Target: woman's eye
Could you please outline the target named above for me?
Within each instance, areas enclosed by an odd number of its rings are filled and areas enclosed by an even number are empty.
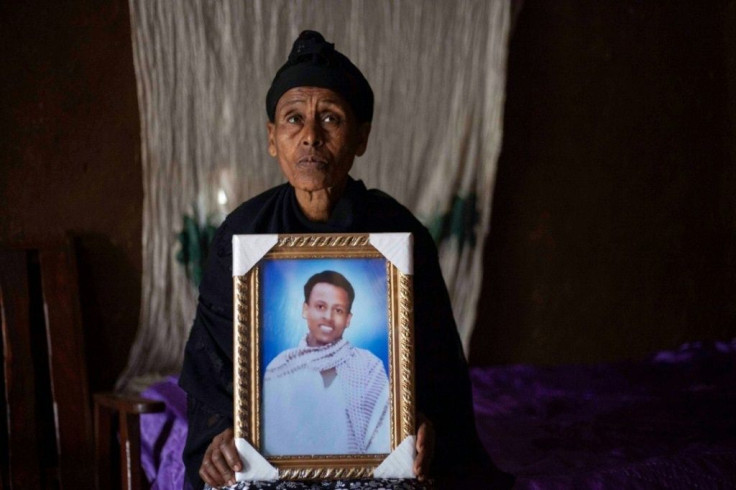
[[[300,116],[296,115],[290,115],[288,116],[287,116],[286,120],[288,123],[293,124],[298,123],[300,120]]]
[[[339,123],[339,118],[335,115],[331,114],[327,114],[322,118],[324,123],[333,123],[331,124]]]

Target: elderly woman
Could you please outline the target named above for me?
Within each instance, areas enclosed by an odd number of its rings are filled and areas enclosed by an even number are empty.
[[[246,201],[227,217],[216,234],[205,275],[201,283],[197,313],[187,346],[180,384],[188,394],[189,433],[183,456],[189,481],[198,490],[205,482],[213,487],[232,483],[241,466],[233,440],[232,316],[231,239],[234,234],[281,233],[326,233],[411,232],[414,237],[414,305],[417,408],[424,420],[417,433],[417,455],[413,469],[420,480],[426,477],[457,478],[482,473],[485,488],[507,488],[510,479],[495,468],[481,446],[475,430],[469,376],[438,261],[437,250],[426,228],[404,207],[380,190],[370,190],[348,175],[355,158],[366,151],[373,113],[373,92],[361,72],[318,33],[306,30],[298,37],[285,64],[278,70],[266,97],[269,154],[276,159],[288,182]]]

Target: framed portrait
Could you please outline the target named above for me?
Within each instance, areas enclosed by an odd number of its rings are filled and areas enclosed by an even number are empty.
[[[378,472],[398,461],[400,449],[408,447],[415,430],[412,236],[408,233],[378,233],[374,234],[314,234],[236,235],[233,239],[234,320],[234,428],[236,440],[244,440],[278,472],[278,479],[339,479],[387,476]]]

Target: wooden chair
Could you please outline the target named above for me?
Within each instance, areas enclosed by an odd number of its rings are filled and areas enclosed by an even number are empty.
[[[16,489],[56,488],[67,489],[93,488],[94,478],[92,447],[92,420],[78,292],[78,283],[75,256],[68,242],[63,245],[43,248],[0,248],[0,308],[2,315],[2,345],[3,349],[0,448],[0,489]]]
[[[122,489],[134,490],[149,488],[148,482],[141,467],[140,424],[140,414],[162,412],[165,408],[164,402],[141,398],[108,393],[108,394],[94,394],[95,449],[98,474],[97,488],[102,489],[113,488],[114,473],[110,463],[113,459],[114,448],[118,449],[120,462],[120,480]],[[119,440],[119,445],[110,437],[117,433]]]
[[[120,488],[135,490],[148,487],[140,462],[139,415],[163,411],[165,407],[163,402],[110,394],[95,394],[94,437],[80,307],[76,259],[72,240],[68,237],[58,246],[0,248],[0,308],[2,323],[3,360],[0,375],[3,382],[0,400],[0,489],[111,489],[116,487],[112,482],[119,476]],[[120,453],[119,475],[110,464],[116,451]]]

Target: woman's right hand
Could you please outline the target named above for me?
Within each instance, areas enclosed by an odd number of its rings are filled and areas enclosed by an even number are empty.
[[[208,484],[213,487],[219,487],[225,485],[233,485],[236,483],[235,476],[235,472],[242,470],[242,465],[239,454],[235,445],[233,430],[229,428],[214,437],[212,441],[206,450],[199,472],[200,477]]]

